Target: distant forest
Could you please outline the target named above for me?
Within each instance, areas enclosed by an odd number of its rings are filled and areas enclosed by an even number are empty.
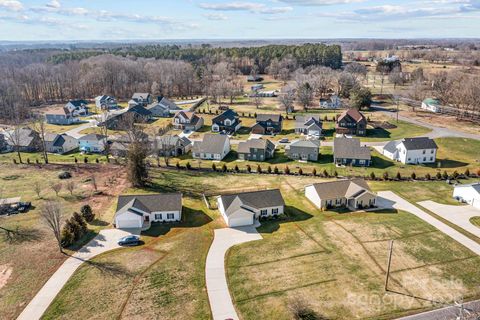
[[[340,45],[310,44],[302,45],[272,45],[257,47],[214,48],[209,45],[204,45],[200,47],[183,47],[176,45],[171,45],[165,46],[159,45],[137,46],[99,50],[84,50],[64,52],[56,54],[50,57],[49,61],[55,64],[85,59],[94,56],[105,54],[111,54],[126,57],[149,58],[172,60],[179,60],[189,62],[195,65],[201,64],[214,63],[228,59],[240,60],[244,59],[250,63],[240,64],[240,71],[244,74],[249,74],[252,66],[250,62],[253,60],[260,73],[264,73],[266,69],[271,63],[275,59],[281,60],[287,57],[295,59],[299,65],[305,68],[312,66],[325,66],[334,69],[339,69],[342,65],[342,51]]]

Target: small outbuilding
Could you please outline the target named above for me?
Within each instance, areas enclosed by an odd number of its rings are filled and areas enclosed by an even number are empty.
[[[453,196],[456,199],[461,202],[466,203],[476,208],[480,209],[480,183],[472,183],[474,184],[460,185],[456,185],[454,189]]]

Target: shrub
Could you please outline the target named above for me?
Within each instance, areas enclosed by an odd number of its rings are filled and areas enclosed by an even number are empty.
[[[457,179],[459,175],[459,173],[455,170],[452,175],[453,179]]]
[[[439,172],[437,172],[436,177],[438,180],[442,179],[442,174]]]
[[[300,168],[299,167],[298,173],[299,175],[303,175],[303,170]]]
[[[237,164],[236,166],[235,164],[234,171],[238,173],[239,172],[239,168]]]
[[[317,175],[317,172],[315,168],[312,170],[312,175],[315,176]]]
[[[326,169],[324,169],[323,172],[323,176],[328,178],[329,176],[329,175]]]
[[[37,159],[35,159],[36,164],[40,164],[39,163],[38,157]]]
[[[61,244],[63,248],[66,248],[70,246],[74,243],[75,239],[75,237],[70,228],[67,228],[66,226],[62,229],[61,236]]]
[[[78,224],[82,232],[82,236],[87,230],[87,225],[85,220],[79,213],[75,212],[74,212],[71,219],[72,221],[73,222]]]
[[[397,172],[396,177],[397,180],[401,180],[402,178],[401,173],[399,172]]]
[[[476,174],[478,175],[476,176],[480,176],[480,169],[478,169]]]
[[[389,178],[389,176],[388,172],[384,172],[383,175],[383,180],[387,181]]]
[[[27,158],[27,164],[30,164],[30,160],[31,159]]]
[[[251,173],[251,167],[252,166],[248,165],[246,167],[248,173]]]
[[[411,177],[413,180],[416,180],[417,177],[415,172],[412,172]]]
[[[75,157],[74,158],[74,162],[77,163],[78,163],[78,159]]]
[[[86,157],[84,157],[84,163],[88,163],[88,158]]]
[[[63,180],[66,179],[70,179],[72,176],[70,172],[66,171],[62,172],[58,175],[58,178]]]
[[[277,166],[274,167],[274,172],[275,174],[279,174],[279,168],[278,170]]]
[[[443,179],[447,180],[449,177],[448,173],[445,171],[444,171],[442,175]]]
[[[290,170],[288,166],[285,166],[284,172],[287,176],[288,175],[290,174]]]
[[[373,172],[371,172],[370,177],[373,181],[374,180],[376,179],[375,173]]]
[[[468,168],[467,168],[464,173],[465,176],[468,177],[470,176],[470,172]]]
[[[338,177],[338,173],[335,169],[334,174],[335,175],[333,176]]]
[[[17,163],[16,159],[12,159],[13,163],[16,164],[17,164]]]
[[[222,172],[225,172],[223,173],[227,172],[227,167],[224,163],[222,166]]]
[[[426,181],[427,180],[431,180],[431,176],[428,172],[425,176]]]
[[[257,173],[262,173],[262,169],[260,165],[257,165]]]
[[[97,164],[99,163],[99,159],[97,157],[95,160]]]
[[[176,162],[176,168],[179,169],[180,169],[180,163],[178,162]]]
[[[271,166],[268,166],[267,171],[270,175],[272,172],[272,170]]]
[[[82,216],[86,222],[90,223],[94,220],[95,216],[91,207],[87,203],[87,205],[82,206],[80,210]]]
[[[216,167],[215,163],[212,163],[212,170],[215,171],[216,171]]]

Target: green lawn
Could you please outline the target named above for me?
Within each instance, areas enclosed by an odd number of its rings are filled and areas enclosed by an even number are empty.
[[[476,226],[480,228],[480,216],[478,217],[472,217],[470,220],[471,223]]]

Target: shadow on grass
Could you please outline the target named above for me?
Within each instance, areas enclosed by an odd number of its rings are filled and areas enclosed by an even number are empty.
[[[380,169],[385,169],[394,166],[394,165],[393,161],[388,160],[384,158],[377,156],[373,156],[371,157],[372,163],[372,167]]]
[[[90,225],[95,226],[108,226],[110,223],[107,222],[102,220],[97,219],[93,220],[90,224]]]
[[[2,227],[0,227],[0,234],[4,239],[4,240],[10,244],[22,244],[22,243],[38,241],[42,238],[43,234],[40,229],[26,228],[20,228],[18,227],[14,229]]]
[[[258,232],[263,233],[271,233],[275,232],[279,230],[281,224],[285,223],[303,221],[307,220],[313,217],[312,215],[306,212],[295,207],[289,206],[285,206],[285,215],[280,217],[276,219],[266,220],[261,221],[261,227],[257,228]]]
[[[388,131],[382,128],[377,128],[373,129],[367,129],[367,137],[370,138],[379,138],[388,139],[391,137],[391,133]]]
[[[87,265],[93,267],[98,270],[105,276],[107,276],[119,278],[120,276],[124,276],[129,277],[133,276],[132,272],[130,271],[121,264],[117,262],[104,262],[88,260],[84,261]]]
[[[450,168],[457,168],[464,167],[468,165],[468,163],[460,161],[448,159],[437,159],[437,162],[435,163],[429,164],[425,164],[426,167],[435,168],[435,169]]]

